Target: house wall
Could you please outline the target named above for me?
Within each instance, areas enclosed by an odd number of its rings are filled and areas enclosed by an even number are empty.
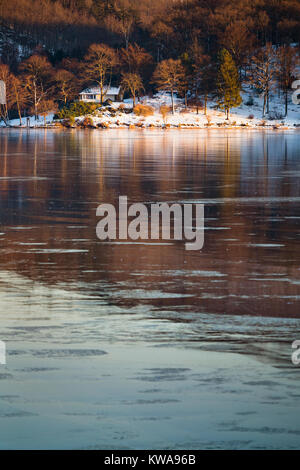
[[[86,98],[86,95],[80,95],[80,100],[85,102],[89,102],[100,103],[101,101],[101,96],[100,94],[95,96],[97,97],[95,98]],[[112,101],[116,101],[118,97],[119,96],[114,95],[106,94],[103,99],[104,101],[108,99],[109,99]]]
[[[98,98],[98,95],[96,95],[96,98],[87,98],[86,95],[80,95],[80,100],[86,102],[100,102],[100,94]]]
[[[112,101],[116,101],[116,96],[114,95],[107,94],[106,96],[105,94],[104,100],[110,99]]]

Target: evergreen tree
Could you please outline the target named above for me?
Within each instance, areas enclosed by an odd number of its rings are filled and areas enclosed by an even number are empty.
[[[226,49],[222,49],[219,54],[219,66],[217,80],[217,93],[218,103],[219,107],[225,111],[227,120],[229,117],[230,108],[239,106],[242,102],[240,94],[241,86],[239,81],[239,77],[237,68],[230,54]]]

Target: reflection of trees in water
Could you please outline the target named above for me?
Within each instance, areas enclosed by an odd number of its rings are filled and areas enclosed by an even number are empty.
[[[297,297],[298,285],[289,281],[299,279],[296,231],[297,219],[283,219],[295,215],[295,204],[233,203],[206,205],[206,225],[217,230],[207,230],[204,249],[201,253],[186,252],[181,241],[171,246],[107,245],[96,239],[95,229],[96,223],[95,209],[100,202],[117,203],[118,195],[128,195],[130,202],[168,201],[209,198],[270,197],[290,197],[299,195],[299,185],[296,178],[290,178],[296,167],[297,143],[291,134],[269,134],[261,132],[185,131],[166,132],[92,131],[31,131],[2,131],[0,168],[1,180],[1,222],[4,235],[1,242],[1,269],[11,269],[30,278],[53,284],[58,282],[75,283],[82,281],[85,288],[103,296],[109,295],[97,283],[107,280],[112,288],[158,290],[189,295],[181,298],[143,298],[136,296],[114,298],[113,302],[128,305],[152,303],[164,309],[182,305],[195,311],[276,315],[298,315]],[[285,247],[263,248],[252,244],[284,243]],[[24,226],[29,230],[14,230],[7,226]]]

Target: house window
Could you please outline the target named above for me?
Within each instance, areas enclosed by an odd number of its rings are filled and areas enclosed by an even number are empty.
[[[95,94],[82,94],[81,96],[82,98],[80,99],[85,100],[97,100],[97,97],[100,101],[100,94],[99,97]]]

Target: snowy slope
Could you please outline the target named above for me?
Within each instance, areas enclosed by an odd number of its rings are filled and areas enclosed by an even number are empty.
[[[175,112],[174,116],[170,111],[164,121],[159,109],[161,105],[171,106],[171,98],[169,94],[160,92],[152,98],[145,96],[140,99],[140,103],[152,106],[154,113],[152,116],[137,116],[132,112],[128,114],[123,112],[122,108],[132,108],[132,100],[128,99],[121,103],[112,103],[111,107],[115,108],[115,116],[106,108],[101,108],[92,115],[88,116],[92,119],[94,126],[101,126],[110,128],[121,127],[193,127],[197,128],[226,126],[261,127],[271,126],[281,128],[292,128],[300,126],[300,105],[293,104],[290,96],[289,103],[288,117],[284,118],[284,101],[282,96],[272,95],[270,103],[270,114],[262,119],[262,97],[254,93],[253,90],[248,89],[242,93],[243,101],[242,105],[231,110],[229,122],[226,118],[225,113],[217,108],[216,102],[209,101],[207,107],[207,115],[204,115],[203,109],[199,109],[199,115],[193,107],[186,109],[182,99],[175,98]],[[30,120],[30,127],[40,127],[44,125],[44,119],[41,117],[36,121],[31,115]],[[47,118],[47,125],[50,126],[54,124],[53,119],[53,114],[49,114]],[[76,124],[80,124],[84,120],[85,116],[76,117]],[[19,119],[10,121],[10,125],[15,126],[19,126]],[[250,96],[254,104],[248,106]],[[26,127],[26,117],[21,120]],[[4,122],[0,122],[0,126],[4,126]]]

